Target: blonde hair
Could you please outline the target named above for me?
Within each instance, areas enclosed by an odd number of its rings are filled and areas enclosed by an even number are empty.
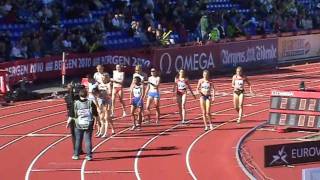
[[[135,71],[141,71],[142,70],[142,66],[140,65],[136,65],[135,67]]]

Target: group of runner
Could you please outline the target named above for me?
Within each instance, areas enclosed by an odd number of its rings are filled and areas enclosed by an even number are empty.
[[[87,87],[79,90],[77,98],[74,93],[75,88],[71,85],[68,86],[69,93],[65,98],[67,104],[68,114],[67,127],[69,127],[72,135],[73,149],[74,151],[72,159],[77,160],[82,152],[82,141],[85,140],[87,157],[86,155],[86,160],[92,160],[92,141],[91,139],[95,123],[97,131],[95,137],[108,137],[108,130],[111,129],[111,135],[115,134],[115,129],[112,118],[115,117],[115,104],[117,97],[122,108],[122,117],[127,115],[124,101],[123,90],[125,78],[121,65],[117,65],[112,74],[112,79],[109,73],[105,72],[102,65],[97,65],[97,71],[92,78],[90,75],[83,84]],[[142,68],[139,64],[135,69],[130,87],[131,114],[132,120],[132,126],[131,130],[140,130],[143,120],[150,121],[150,108],[153,102],[156,112],[156,123],[159,123],[160,117],[160,97],[161,91],[159,87],[161,80],[159,75],[155,68],[151,68],[151,75],[148,77],[142,70]],[[215,88],[210,78],[210,74],[208,70],[203,70],[203,76],[198,82],[195,95],[184,70],[180,70],[174,81],[173,92],[176,96],[181,122],[183,124],[187,123],[186,116],[186,105],[188,91],[196,100],[196,94],[198,94],[201,108],[205,131],[213,129],[211,118],[211,105],[215,98]],[[239,115],[237,121],[239,124],[242,120],[244,96],[244,87],[246,82],[249,86],[251,92],[251,86],[247,78],[243,73],[241,67],[238,67],[235,74],[232,79],[233,94],[234,106]],[[146,106],[144,109],[144,99],[146,99]]]
[[[124,101],[123,91],[125,75],[122,69],[121,65],[117,65],[111,77],[109,73],[105,72],[102,65],[97,65],[97,71],[91,79],[89,76],[88,91],[88,99],[92,100],[96,105],[99,116],[99,121],[96,122],[97,130],[96,137],[107,137],[109,126],[111,130],[111,134],[115,134],[115,130],[112,119],[115,115],[116,100],[118,97],[122,110],[122,115],[123,117],[127,115]],[[142,70],[142,66],[136,65],[135,70],[130,87],[131,114],[132,120],[132,126],[131,130],[140,130],[143,120],[150,121],[150,108],[153,102],[156,112],[156,118],[155,122],[159,124],[160,116],[160,91],[159,87],[161,80],[156,68],[151,68],[151,75],[148,77]],[[210,79],[210,74],[208,70],[203,70],[203,77],[199,80],[196,88],[196,92],[199,96],[200,104],[204,125],[204,130],[206,131],[213,128],[211,117],[211,105],[215,98],[215,89],[213,84]],[[187,123],[186,116],[186,105],[188,92],[190,92],[196,100],[196,96],[190,85],[188,79],[184,70],[180,70],[174,81],[173,92],[175,93],[181,121],[182,124]],[[242,68],[238,67],[235,74],[232,79],[233,95],[234,107],[238,113],[238,117],[237,122],[240,123],[242,119],[243,113],[244,87],[246,82],[249,86],[251,92],[251,85],[247,78],[243,73]],[[146,99],[146,106],[144,109],[144,99]]]

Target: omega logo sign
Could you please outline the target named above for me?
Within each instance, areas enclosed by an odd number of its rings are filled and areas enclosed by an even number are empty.
[[[203,52],[201,53],[195,53],[188,55],[184,55],[178,54],[177,56],[173,56],[169,53],[163,53],[160,58],[160,70],[166,74],[169,74],[177,72],[181,69],[183,69],[189,71],[195,71],[208,69],[216,67],[215,66],[212,51],[208,54]]]

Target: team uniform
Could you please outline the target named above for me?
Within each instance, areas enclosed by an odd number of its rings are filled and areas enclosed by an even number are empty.
[[[143,103],[142,96],[143,87],[142,85],[138,86],[135,85],[132,89],[133,96],[132,100],[132,104],[134,107],[141,108],[143,107]]]
[[[102,83],[102,79],[104,75],[102,74],[104,73],[96,72],[93,77],[97,83],[100,83],[98,84]]]
[[[117,82],[123,82],[124,80],[124,72],[114,71],[113,72],[113,80]],[[122,91],[122,84],[116,83],[114,83],[113,86],[115,93],[118,93],[121,89]]]
[[[201,84],[200,85],[200,90],[201,98],[203,98],[203,100],[211,100],[211,95],[212,83],[210,81],[202,80]]]
[[[188,80],[185,79],[183,80],[176,79],[175,82],[177,85],[177,95],[181,96],[186,93],[187,93],[187,85],[189,84]]]
[[[98,87],[100,92],[100,100],[101,98],[100,103],[98,100],[99,106],[102,105],[107,106],[105,105],[110,105],[112,104],[111,97],[111,93],[112,91],[111,86],[112,88],[111,82],[105,83],[102,82]]]
[[[148,94],[149,97],[156,99],[160,99],[160,94],[158,88],[153,86],[154,85],[155,85],[158,86],[160,82],[160,78],[158,77],[150,76],[148,79],[149,86],[150,88]],[[153,85],[151,85],[152,83]]]
[[[88,99],[90,100],[94,100],[95,98],[93,94],[92,95],[93,89],[94,89],[98,87],[98,84],[96,83],[89,82],[88,85]]]
[[[144,83],[144,82],[146,79],[146,74],[144,73],[138,74],[140,73],[134,73],[133,76],[133,80],[135,77],[139,77],[140,78],[142,83]]]
[[[235,94],[240,95],[244,93],[244,84],[245,78],[241,77],[240,77],[236,75],[234,81],[234,92]]]

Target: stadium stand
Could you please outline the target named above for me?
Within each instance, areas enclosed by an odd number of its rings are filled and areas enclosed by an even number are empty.
[[[219,40],[225,38],[235,38],[241,36],[261,35],[285,32],[294,32],[305,30],[318,29],[320,25],[319,6],[318,1],[304,0],[286,0],[282,1],[268,0],[196,0],[168,0],[147,0],[96,0],[92,1],[80,0],[67,0],[63,1],[53,0],[2,0],[0,4],[0,62],[19,59],[36,58],[59,54],[63,51],[80,52],[93,52],[103,50],[112,50],[134,48],[182,43],[199,40]]]

